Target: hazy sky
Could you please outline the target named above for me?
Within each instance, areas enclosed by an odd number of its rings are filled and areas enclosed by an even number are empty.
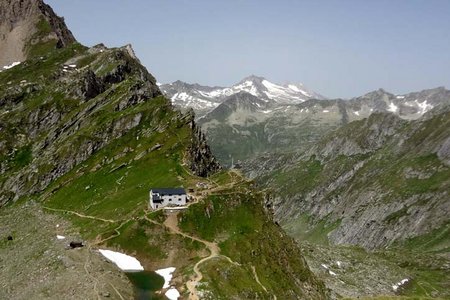
[[[323,1],[277,0],[108,0],[44,0],[63,16],[79,42],[89,46],[102,42],[111,47],[131,43],[142,62],[159,82],[166,83],[179,79],[191,83],[228,86],[251,74],[260,75],[276,83],[301,82],[308,87],[328,97],[353,97],[381,87],[394,93],[402,93],[440,86],[450,87],[450,0],[335,0]]]

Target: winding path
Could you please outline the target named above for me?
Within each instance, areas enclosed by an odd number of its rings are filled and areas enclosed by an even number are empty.
[[[203,277],[203,275],[199,268],[201,264],[205,262],[214,258],[224,258],[229,262],[235,265],[240,266],[240,264],[234,261],[227,256],[220,254],[220,249],[216,243],[207,241],[203,239],[197,237],[191,236],[181,231],[178,227],[178,217],[177,219],[178,212],[168,214],[168,215],[163,224],[166,228],[168,228],[172,233],[177,234],[195,241],[199,242],[203,244],[207,247],[210,252],[210,255],[202,259],[195,264],[193,268],[195,275],[195,277],[189,280],[186,285],[190,293],[189,300],[199,300],[198,293],[196,287]]]

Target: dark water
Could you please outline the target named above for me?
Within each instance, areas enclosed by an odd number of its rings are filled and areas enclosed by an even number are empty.
[[[126,274],[134,286],[135,288],[135,300],[157,300],[168,299],[163,295],[154,294],[156,291],[161,290],[164,284],[164,278],[156,273],[149,271],[142,271],[138,272],[126,272]]]

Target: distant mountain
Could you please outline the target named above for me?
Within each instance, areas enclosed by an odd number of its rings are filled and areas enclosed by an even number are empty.
[[[321,100],[311,99],[295,104],[288,104],[271,101],[266,101],[263,97],[258,97],[244,91],[225,98],[221,104],[198,120],[206,134],[215,155],[226,165],[230,164],[230,155],[236,160],[246,161],[264,153],[283,152],[300,152],[308,148],[325,134],[350,122],[366,118],[376,112],[392,113],[406,120],[416,120],[432,109],[450,102],[450,91],[442,87],[433,89],[401,95],[395,95],[380,89],[359,97],[348,100],[337,99],[331,100]]]
[[[171,99],[173,104],[182,108],[192,108],[196,111],[197,116],[201,116],[215,108],[226,99],[230,96],[245,92],[257,97],[268,104],[275,105],[285,105],[301,103],[309,99],[326,99],[319,94],[308,89],[301,84],[293,84],[293,83],[281,85],[273,83],[262,77],[252,75],[245,78],[236,84],[230,87],[214,87],[204,86],[197,84],[190,84],[179,81],[169,84],[160,85],[160,89],[165,95]]]

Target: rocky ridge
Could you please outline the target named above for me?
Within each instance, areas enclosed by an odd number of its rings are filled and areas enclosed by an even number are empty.
[[[113,141],[146,121],[148,117],[145,112],[139,112],[136,108],[161,94],[154,79],[129,52],[129,47],[114,49],[108,49],[101,45],[89,49],[76,45],[62,52],[58,65],[54,62],[52,57],[37,58],[26,62],[0,75],[1,79],[10,83],[0,88],[0,110],[2,115],[0,154],[3,158],[0,167],[0,184],[1,188],[0,203],[3,205],[11,200],[16,200],[22,196],[43,191],[51,182],[65,174]],[[200,164],[193,163],[191,167],[201,175],[207,175],[218,168],[207,146],[202,146],[190,157]],[[110,110],[114,117],[98,123],[98,116],[105,110]],[[155,130],[164,131],[164,125],[155,123]],[[196,146],[205,142],[192,139]],[[165,103],[165,109],[171,109],[170,103]],[[34,96],[42,101],[33,103]],[[18,167],[25,164],[28,168]],[[185,124],[192,124],[189,119]],[[17,164],[18,159],[24,160]]]

